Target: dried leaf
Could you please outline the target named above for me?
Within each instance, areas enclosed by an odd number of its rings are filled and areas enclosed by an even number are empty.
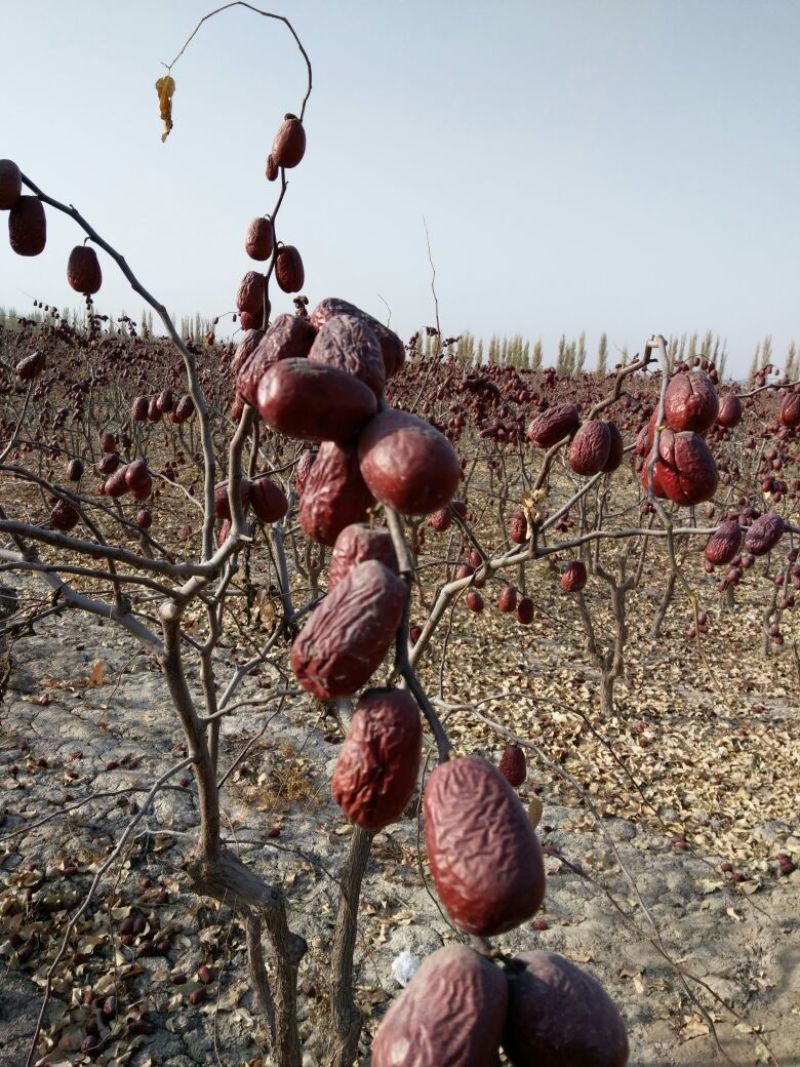
[[[155,86],[159,97],[160,116],[163,122],[162,143],[166,140],[173,126],[172,117],[172,99],[175,89],[175,81],[170,75],[166,75],[158,79]]]

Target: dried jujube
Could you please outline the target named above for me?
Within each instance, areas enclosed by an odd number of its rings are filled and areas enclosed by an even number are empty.
[[[216,484],[214,491],[214,513],[216,518],[231,521],[231,515],[228,480]],[[249,480],[245,477],[240,477],[239,494],[242,507],[245,511],[250,501],[251,486]]]
[[[531,421],[526,430],[526,437],[534,445],[541,448],[549,448],[565,438],[570,437],[578,430],[580,419],[578,408],[573,404],[567,403],[548,408],[542,413]]]
[[[299,292],[303,287],[305,279],[303,262],[299,252],[295,246],[285,245],[278,250],[275,265],[275,275],[278,285],[283,292],[288,293]]]
[[[308,450],[301,453],[296,465],[294,479],[294,488],[298,495],[302,495],[310,472],[316,457],[316,452]]]
[[[253,480],[250,485],[250,506],[259,520],[266,524],[271,524],[280,520],[286,515],[288,508],[287,498],[279,485],[266,476],[262,476]]]
[[[742,535],[738,520],[723,522],[709,538],[704,549],[704,553],[707,560],[714,565],[724,565],[729,563],[738,553],[741,545]]]
[[[370,690],[362,695],[356,706],[346,738],[338,759],[332,781],[333,797],[351,822],[369,831],[380,830],[399,817],[407,806],[416,784],[421,752],[422,732],[419,709],[410,694],[404,690],[385,688]]]
[[[236,385],[238,393],[251,405],[256,406],[259,382],[270,366],[283,359],[301,359],[307,357],[317,336],[305,318],[283,313],[275,319],[266,332],[251,331],[259,335],[257,343],[248,343],[248,350],[239,357],[238,348],[231,368],[237,373]],[[241,348],[248,340],[243,338]]]
[[[388,1010],[377,1031],[372,1045],[372,1067],[489,1067],[498,1062],[498,1052],[508,1005],[508,984],[501,970],[487,959],[464,945],[452,944],[438,950],[426,959],[405,990]]]
[[[62,532],[67,532],[75,527],[80,520],[80,515],[76,508],[69,502],[60,498],[54,505],[50,514],[50,524],[53,529]]]
[[[517,603],[517,589],[513,586],[507,585],[501,591],[498,601],[498,609],[504,613],[511,613],[516,609]]]
[[[274,245],[274,230],[272,220],[268,217],[256,217],[249,225],[245,239],[245,250],[248,256],[257,261],[266,261],[271,257]]]
[[[180,424],[190,419],[195,411],[195,406],[191,395],[185,394],[180,399],[170,415],[170,421],[176,424]]]
[[[767,513],[756,519],[748,529],[745,536],[745,546],[748,552],[755,556],[765,555],[774,548],[786,530],[786,525],[784,519],[776,513]]]
[[[545,876],[542,850],[524,809],[508,783],[496,768],[480,757],[462,757],[440,764],[429,777],[424,797],[426,847],[433,879],[439,899],[453,922],[467,933],[488,937],[508,931],[533,916],[544,900]]]
[[[721,399],[717,417],[717,421],[720,426],[727,428],[734,428],[741,420],[743,411],[741,402],[735,394],[729,394]]]
[[[512,514],[509,520],[508,527],[508,534],[511,541],[517,544],[524,544],[528,539],[528,526],[525,514],[521,509],[517,509]]]
[[[659,436],[659,454],[655,464],[653,480],[656,495],[665,496],[677,504],[684,506],[701,503],[713,497],[718,484],[718,473],[716,464],[706,442],[698,433],[687,431],[677,433],[665,428]],[[647,487],[648,462],[642,469],[642,486]]]
[[[405,348],[399,336],[381,322],[351,303],[340,298],[325,298],[311,312],[309,320],[314,329],[320,330],[326,322],[339,315],[344,314],[360,317],[364,320],[377,337],[384,360],[385,376],[387,380],[393,377],[402,369],[405,359]]]
[[[306,134],[301,120],[295,115],[288,113],[285,118],[275,137],[272,148],[271,157],[274,165],[278,167],[291,168],[297,166],[304,156],[306,145]]]
[[[325,442],[321,446],[306,481],[299,508],[299,521],[305,533],[315,541],[332,547],[342,530],[351,524],[363,522],[375,502],[361,475],[355,446]]]
[[[610,438],[609,454],[606,462],[602,469],[604,473],[610,473],[618,469],[622,461],[624,454],[624,440],[618,428],[614,422],[608,421],[604,424],[607,426]]]
[[[664,399],[664,412],[666,425],[675,432],[690,431],[701,433],[707,430],[717,419],[719,408],[719,397],[714,385],[705,373],[694,372],[690,373],[681,372],[675,375],[667,386]]]
[[[379,666],[390,647],[400,623],[407,594],[406,583],[379,562],[371,560],[355,566],[315,610],[293,644],[291,658],[294,673],[303,687],[324,701],[350,695],[363,686]]]
[[[229,366],[232,373],[238,375],[248,362],[250,358],[256,350],[265,335],[265,331],[260,329],[249,329],[244,332],[231,358]],[[237,390],[240,383],[237,382]]]
[[[362,524],[351,524],[342,529],[336,539],[331,555],[328,572],[328,592],[332,591],[335,587],[349,572],[355,566],[368,560],[376,560],[389,568],[393,573],[398,573],[398,563],[391,535],[387,529],[372,529]]]
[[[583,424],[572,439],[568,452],[568,462],[573,471],[581,476],[590,477],[604,470],[609,458],[611,445],[611,433],[606,422],[593,420]]]
[[[100,264],[95,250],[89,246],[80,245],[73,248],[68,260],[67,271],[68,284],[77,292],[86,295],[92,295],[98,292],[102,283],[102,274]]]
[[[334,317],[324,324],[317,335],[308,354],[309,360],[336,367],[360,379],[380,398],[383,394],[385,383],[385,370],[382,352],[375,333],[363,317],[344,314]],[[306,323],[308,330],[313,328]]]
[[[21,195],[22,183],[20,170],[16,163],[8,159],[0,159],[0,210],[8,210],[12,208]]]
[[[376,412],[377,402],[374,393],[358,379],[336,368],[302,359],[281,359],[269,368],[259,381],[256,400],[260,415],[272,429],[298,439],[318,442],[328,440],[347,443],[355,438]]]
[[[781,401],[779,411],[779,418],[781,423],[786,427],[793,428],[800,426],[800,393],[789,393],[784,396]]]
[[[502,1047],[514,1067],[624,1067],[628,1063],[629,1047],[624,1022],[614,1002],[596,979],[563,957],[551,952],[539,951],[521,955],[513,960],[507,969],[509,996],[507,1017],[502,1036]]]
[[[499,764],[499,770],[512,787],[518,788],[525,782],[527,775],[526,757],[523,749],[519,745],[513,744],[506,747],[503,752]]]
[[[236,307],[241,312],[247,312],[256,316],[263,312],[266,295],[266,280],[264,275],[256,271],[248,271],[243,277],[236,295]]]
[[[461,464],[451,444],[442,433],[425,421],[407,412],[388,409],[382,412],[369,422],[359,438],[358,451],[362,476],[376,499],[405,515],[426,515],[448,504],[455,494],[461,475]]]
[[[582,561],[576,560],[570,562],[567,566],[562,576],[561,583],[562,589],[567,592],[576,592],[580,591],[585,587],[587,580],[587,570],[585,565]]]
[[[21,195],[10,209],[8,223],[10,246],[16,254],[24,256],[36,256],[44,250],[46,243],[46,218],[44,208],[37,196]]]

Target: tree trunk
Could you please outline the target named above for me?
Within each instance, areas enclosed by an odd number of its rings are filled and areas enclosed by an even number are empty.
[[[373,835],[357,826],[353,830],[349,854],[341,875],[339,905],[331,961],[331,982],[330,999],[332,1022],[335,1035],[326,1067],[352,1067],[356,1059],[363,1018],[353,998],[353,956],[357,931],[357,918],[361,886],[369,857]]]

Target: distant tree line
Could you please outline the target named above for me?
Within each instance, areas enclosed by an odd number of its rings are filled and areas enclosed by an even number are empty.
[[[588,353],[585,331],[571,339],[562,333],[555,352],[545,354],[541,337],[533,341],[518,334],[507,336],[494,335],[487,341],[465,330],[448,349],[450,355],[467,367],[478,367],[487,364],[498,364],[536,371],[545,366],[554,366],[561,377],[591,372],[604,376],[617,365],[626,365],[631,357],[627,346],[610,351],[607,333],[602,332],[594,356]],[[714,362],[721,379],[725,376],[728,356],[726,339],[708,329],[702,336],[698,331],[669,336],[667,352],[671,366],[698,356]],[[751,377],[768,364],[776,364],[769,335],[757,347],[750,373]],[[800,349],[793,339],[789,344],[784,363],[785,372],[793,379],[800,376]],[[421,331],[417,351],[423,356],[435,356],[438,351],[439,338]]]
[[[138,322],[131,319],[123,309],[119,317],[108,316],[103,328],[109,335],[126,335],[130,332],[129,327],[132,322],[140,337],[149,338],[155,335],[153,313],[148,309],[143,309]],[[175,323],[179,321],[181,336],[193,342],[201,342],[212,330],[211,320],[198,314],[178,317],[173,313],[172,318]],[[15,308],[0,307],[0,328],[12,331],[19,329],[21,320],[41,322],[47,318],[46,310],[35,308],[25,312],[20,312]],[[81,328],[86,325],[85,309],[65,308],[60,312],[62,320],[76,328]]]

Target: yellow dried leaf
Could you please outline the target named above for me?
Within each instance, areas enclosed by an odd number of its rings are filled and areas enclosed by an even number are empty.
[[[102,686],[106,675],[106,664],[104,660],[99,659],[94,662],[89,681],[89,685],[96,687]]]
[[[175,81],[170,75],[166,75],[158,79],[155,86],[159,97],[160,116],[163,122],[162,143],[166,140],[173,126],[172,117],[172,99],[175,89]]]

